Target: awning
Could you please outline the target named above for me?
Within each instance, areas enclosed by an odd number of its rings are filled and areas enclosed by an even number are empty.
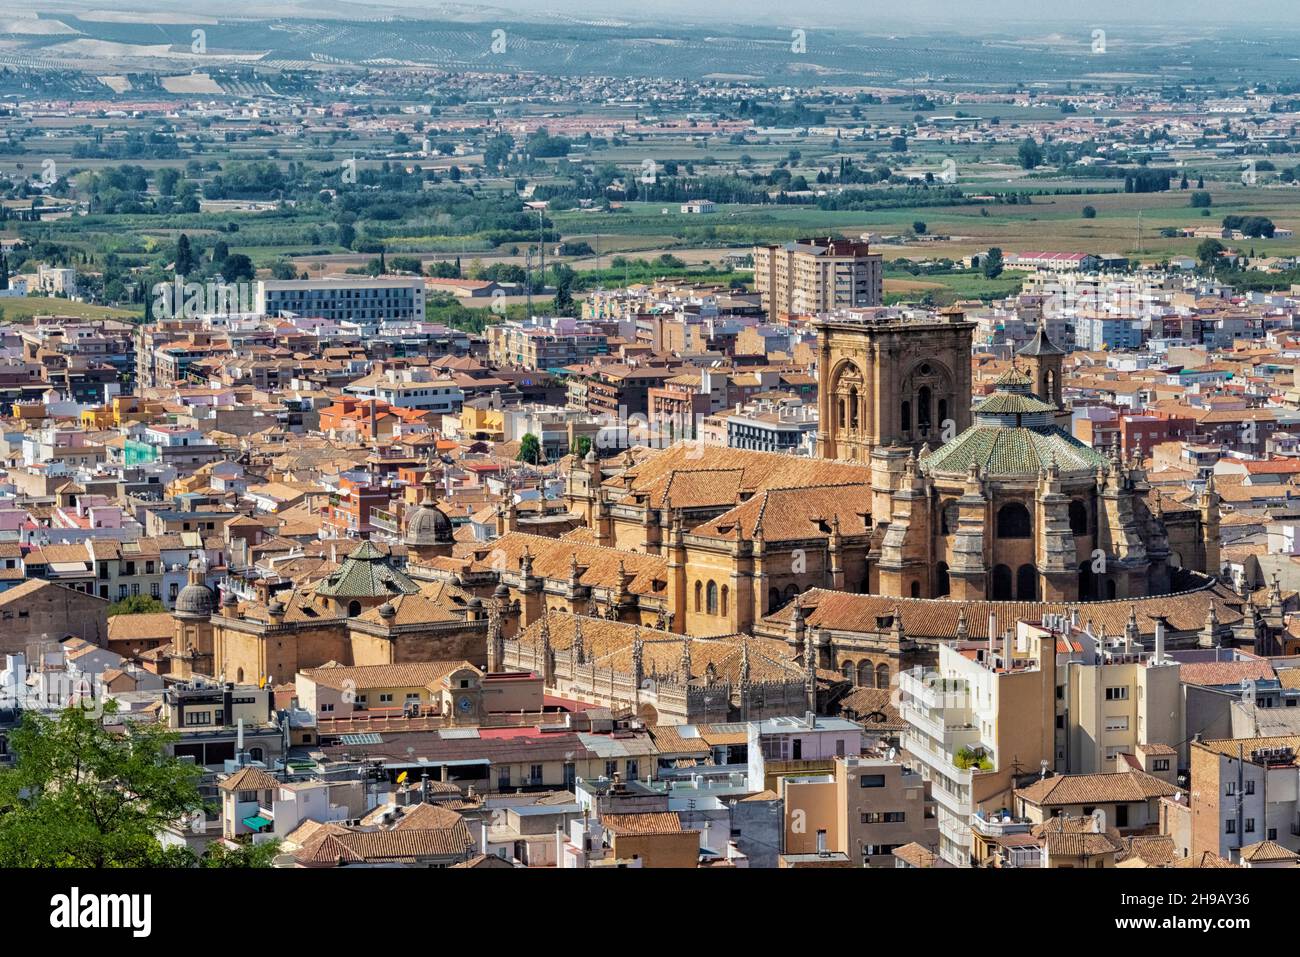
[[[254,831],[258,831],[270,826],[274,822],[261,816],[251,816],[243,819],[242,823]]]

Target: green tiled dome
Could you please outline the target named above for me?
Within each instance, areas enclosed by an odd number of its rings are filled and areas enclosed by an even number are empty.
[[[1106,457],[1054,425],[1037,427],[1012,427],[977,424],[923,458],[920,464],[925,471],[958,474],[967,472],[973,462],[978,465],[982,475],[1036,475],[1054,459],[1062,472],[1092,471],[1109,464]]]
[[[1032,395],[1005,391],[996,391],[976,405],[973,411],[977,415],[999,415],[1053,413],[1057,411],[1056,406],[1043,401]]]

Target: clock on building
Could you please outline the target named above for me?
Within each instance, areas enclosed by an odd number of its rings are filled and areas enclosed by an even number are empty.
[[[473,703],[470,697],[465,696],[459,699],[457,706],[462,713],[468,714],[472,709]]]

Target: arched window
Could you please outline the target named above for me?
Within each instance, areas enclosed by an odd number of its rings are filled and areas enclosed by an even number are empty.
[[[1082,536],[1088,534],[1088,518],[1087,509],[1083,502],[1076,499],[1071,501],[1069,507],[1069,519],[1071,531],[1075,536]]]
[[[875,687],[882,689],[889,688],[891,679],[889,665],[882,663],[877,666],[875,670]]]
[[[348,608],[348,617],[356,617],[360,615],[362,610],[361,602],[355,600],[350,602]]]
[[[1016,590],[1016,598],[1021,601],[1037,601],[1037,573],[1035,567],[1031,564],[1022,564],[1017,571]]]
[[[799,588],[794,584],[790,584],[785,589],[783,595],[786,602],[793,600],[799,593]]]
[[[721,590],[721,613],[724,617],[728,614],[729,602],[729,586],[724,585]]]
[[[1022,503],[1014,502],[1003,506],[997,513],[997,537],[1007,539],[1023,539],[1032,537],[1032,520],[1028,510]]]
[[[863,688],[872,688],[875,686],[874,681],[874,670],[871,662],[865,660],[859,663],[857,671],[857,684]]]
[[[850,682],[854,681],[855,675],[854,663],[850,660],[847,660],[842,663],[841,670],[843,677]]]
[[[959,524],[959,508],[956,500],[949,499],[942,504],[940,517],[941,533],[944,537],[956,534]]]
[[[236,677],[237,683],[244,683],[244,671],[242,668],[238,668]]]
[[[1055,394],[1055,375],[1053,371],[1047,370],[1045,376],[1045,395],[1041,396],[1042,399],[1049,402],[1053,402]]]
[[[1012,585],[1012,572],[1008,565],[998,564],[993,570],[992,578],[993,586],[992,599],[998,601],[1008,601],[1013,598]]]
[[[718,613],[718,588],[715,582],[709,580],[706,590],[706,609],[708,614],[715,615]]]
[[[910,588],[910,594],[912,598],[920,598],[920,583],[917,581],[912,581]]]
[[[1096,598],[1096,579],[1091,567],[1091,560],[1080,563],[1079,568],[1079,574],[1078,595],[1080,600],[1090,600]]]
[[[942,398],[938,400],[937,413],[939,425],[941,429],[945,428],[945,423],[948,418],[948,402],[946,398]]]
[[[1113,601],[1117,596],[1117,588],[1116,581],[1112,578],[1108,578],[1106,581],[1106,598]]]
[[[918,390],[917,403],[917,419],[919,430],[922,435],[927,435],[931,424],[931,414],[932,392],[929,386],[923,386]]]
[[[846,427],[846,401],[841,397],[838,401],[838,423],[840,428],[842,429]]]
[[[776,610],[782,603],[780,590],[777,587],[773,586],[769,588],[768,597],[768,612]]]
[[[850,429],[856,429],[859,427],[859,412],[860,404],[858,391],[856,385],[850,389],[849,398],[849,413]]]
[[[905,400],[901,404],[900,424],[902,432],[910,432],[911,428],[911,406],[910,402]]]
[[[694,606],[694,610],[698,613],[702,611],[702,582],[697,581],[695,585]]]
[[[936,565],[935,574],[935,597],[943,597],[950,594],[950,585],[949,566],[945,562],[941,562]]]

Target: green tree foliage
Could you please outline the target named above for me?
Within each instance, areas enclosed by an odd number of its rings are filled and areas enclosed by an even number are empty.
[[[107,610],[107,616],[153,613],[160,613],[166,610],[163,604],[158,599],[145,595],[133,595],[119,600],[110,604]]]
[[[159,725],[125,720],[121,729],[108,729],[94,713],[73,706],[52,718],[28,710],[8,741],[16,759],[14,766],[0,771],[0,867],[115,867],[170,866],[192,863],[190,852],[164,850],[156,836],[163,828],[202,808],[198,785],[203,770],[167,755],[166,748],[175,735]]]
[[[1023,169],[1032,170],[1043,163],[1043,152],[1041,146],[1030,137],[1026,137],[1019,146],[1017,154],[1018,160]]]
[[[542,461],[542,450],[538,437],[531,433],[526,433],[521,440],[517,460],[528,464],[537,465]]]
[[[1220,254],[1224,252],[1226,248],[1218,239],[1204,239],[1197,247],[1196,252],[1198,261],[1206,268],[1213,268]]]
[[[1002,250],[998,247],[991,247],[988,252],[983,261],[983,272],[986,278],[993,279],[1000,275],[1003,270],[1003,257]]]

